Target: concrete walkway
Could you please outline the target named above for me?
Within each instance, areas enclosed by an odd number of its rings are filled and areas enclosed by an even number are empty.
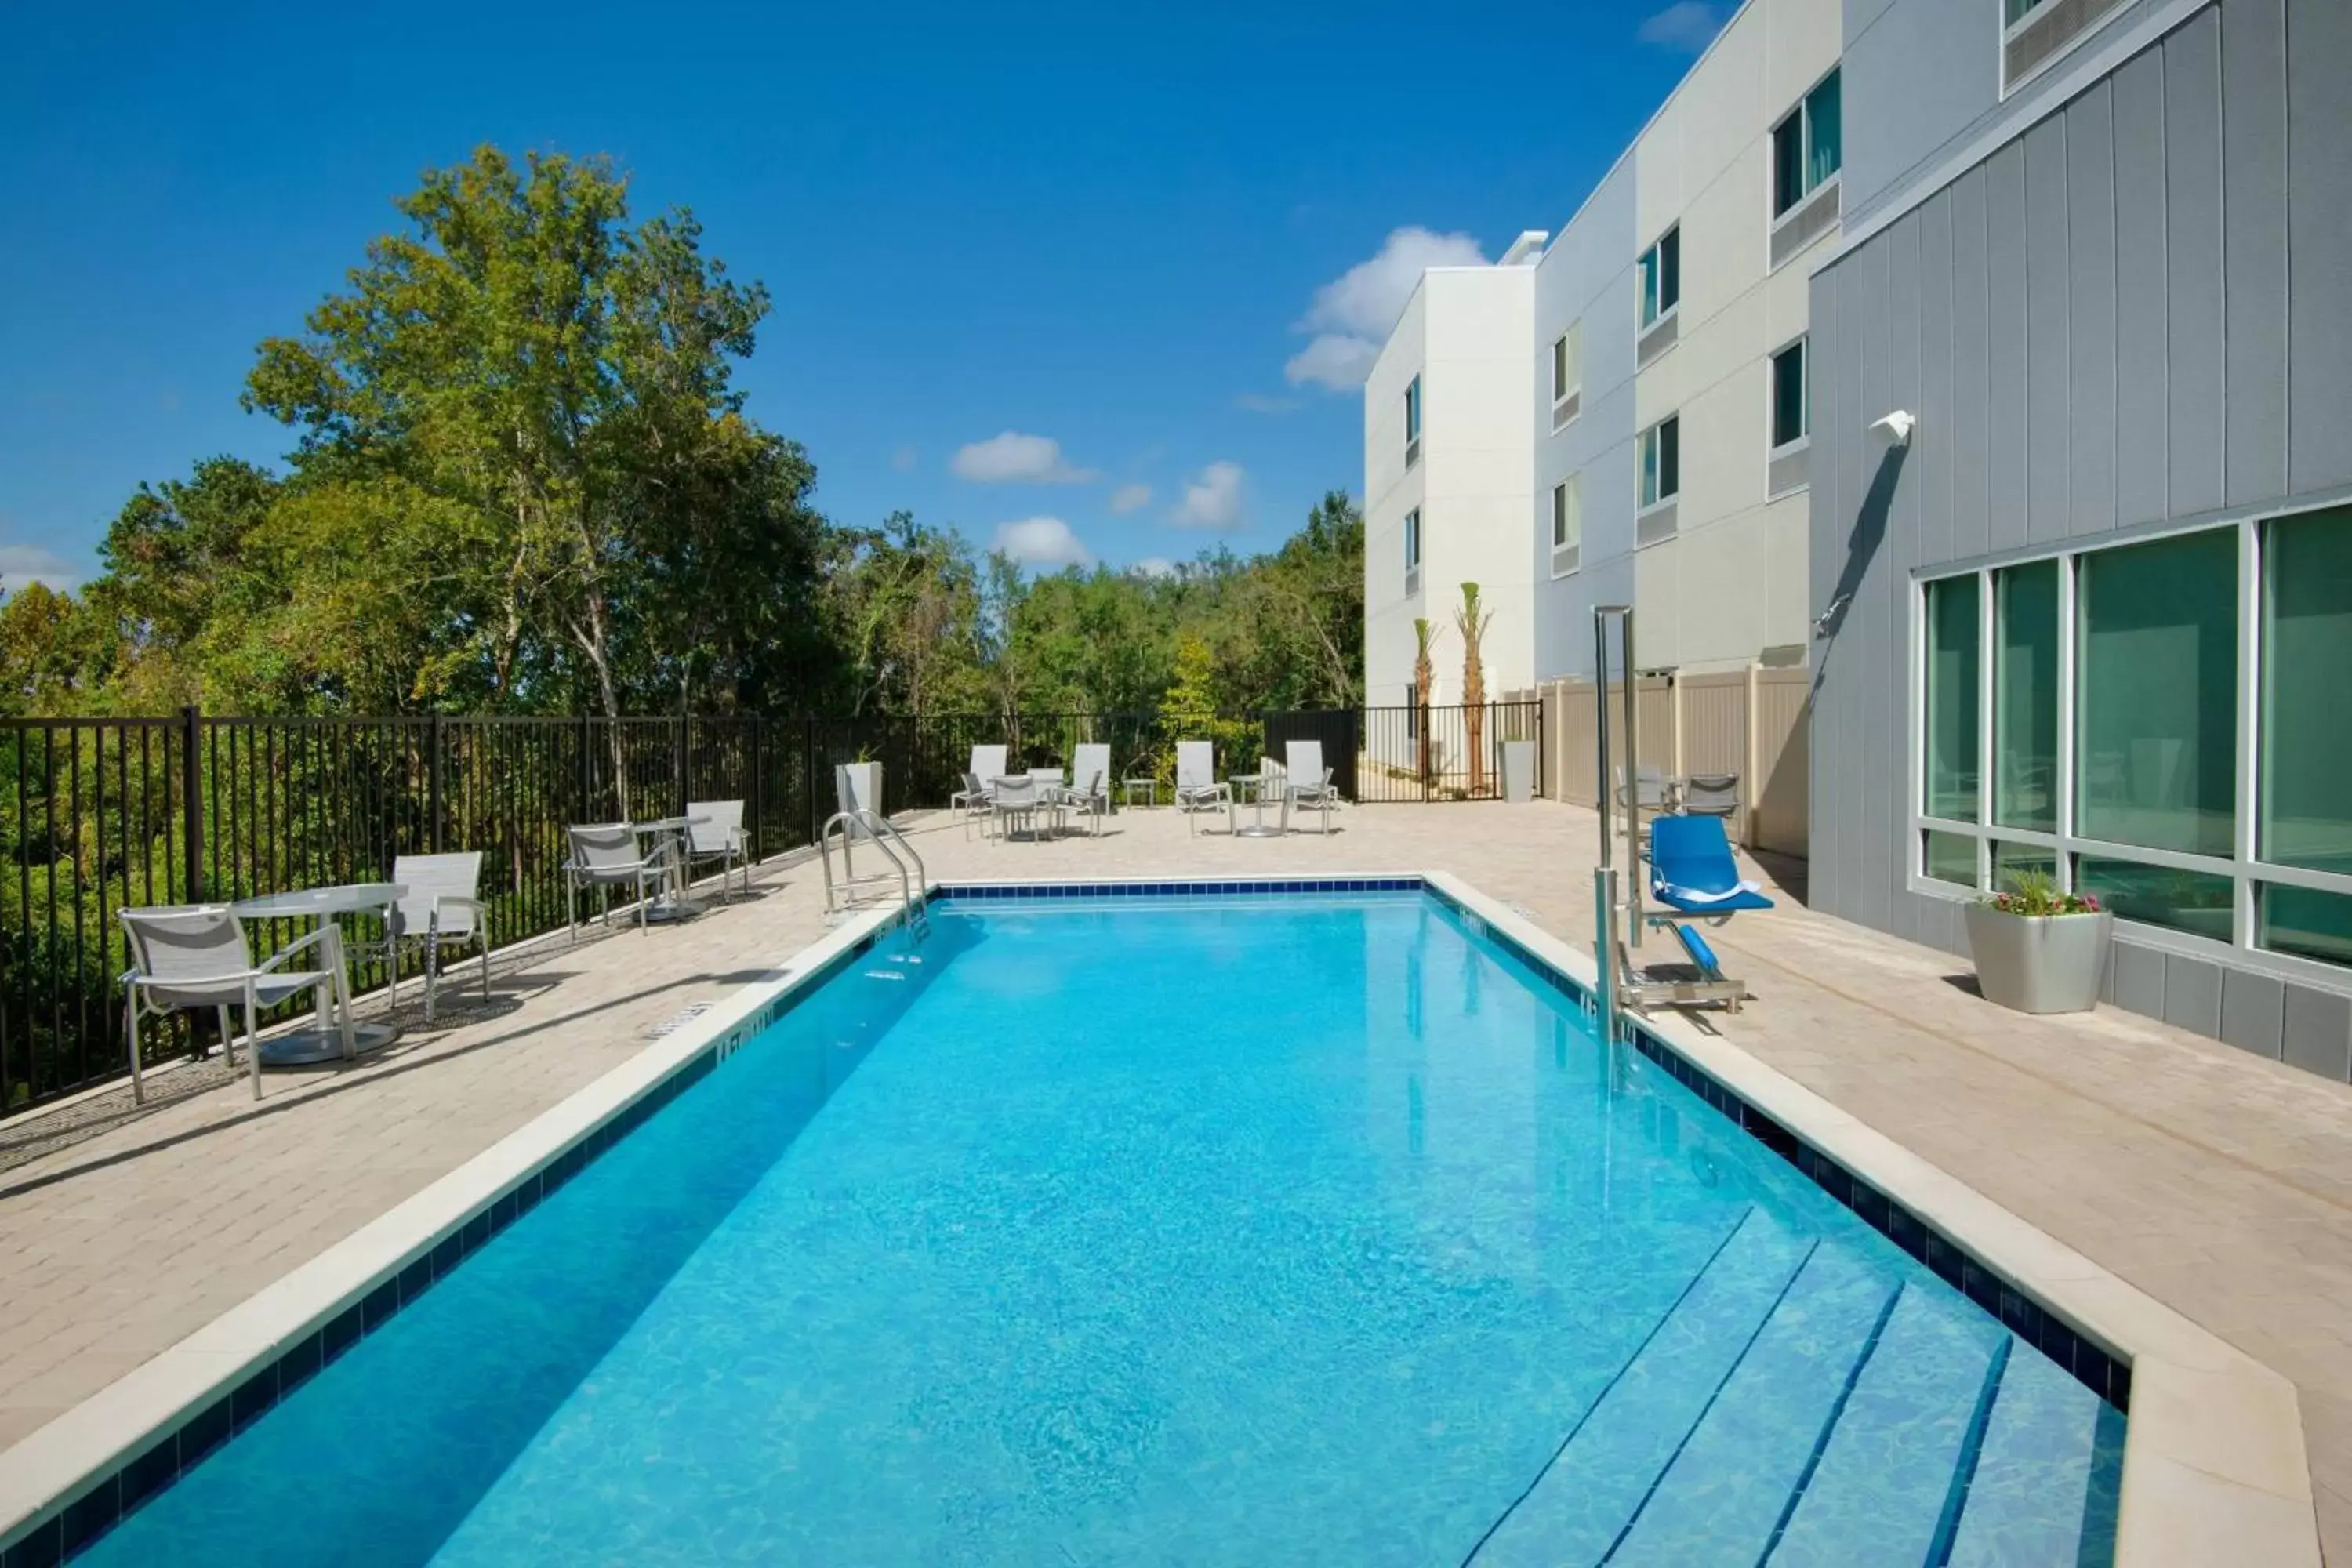
[[[2299,1385],[2324,1542],[2333,1561],[2352,1562],[2352,1089],[2112,1008],[2078,1018],[2034,1019],[2001,1011],[1972,994],[1961,961],[1806,911],[1788,900],[1711,936],[1729,970],[1749,980],[1760,1000],[1717,1028],[1757,1056],[2291,1378]],[[677,930],[629,931],[569,949],[560,940],[497,964],[497,997],[353,1068],[268,1076],[260,1106],[236,1086],[197,1087],[126,1117],[84,1141],[0,1172],[0,1445],[14,1442],[643,1047],[648,1027],[767,971],[824,929],[815,866],[766,869],[756,897]],[[915,836],[933,877],[1223,876],[1280,871],[1451,870],[1570,941],[1590,943],[1593,816],[1575,807],[1540,804],[1360,807],[1339,815],[1339,832],[1262,841],[1190,834],[1171,810],[1121,814],[1100,838],[992,845],[933,817]],[[0,1144],[31,1130],[0,1125]]]

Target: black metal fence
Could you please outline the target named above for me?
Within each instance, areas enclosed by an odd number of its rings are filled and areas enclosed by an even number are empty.
[[[478,849],[493,946],[562,927],[568,825],[672,815],[690,800],[740,799],[755,858],[811,843],[835,807],[834,764],[878,760],[888,810],[944,805],[978,743],[1007,743],[1012,768],[1065,763],[1078,742],[1108,742],[1116,775],[1173,779],[1173,736],[1157,713],[807,717],[255,719],[207,717],[190,708],[175,717],[0,720],[0,1118],[126,1073],[120,976],[129,962],[116,911],[148,905],[232,900],[274,890],[387,879],[399,854]],[[1216,741],[1223,772],[1244,772],[1293,739],[1318,739],[1344,795],[1360,801],[1452,801],[1499,795],[1502,741],[1538,738],[1539,705],[1505,702],[1483,707],[1260,713],[1181,726]],[[199,1047],[194,1022],[142,1032],[142,1047],[158,1060]],[[353,976],[361,987],[383,983],[382,970]],[[262,931],[274,945],[294,933]]]

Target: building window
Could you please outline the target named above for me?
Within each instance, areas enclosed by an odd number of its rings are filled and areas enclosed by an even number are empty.
[[[1417,592],[1419,585],[1419,571],[1422,557],[1421,512],[1417,507],[1407,513],[1403,521],[1403,540],[1405,594],[1410,595]]]
[[[1550,513],[1550,531],[1553,576],[1561,576],[1577,569],[1580,563],[1581,524],[1580,475],[1572,474],[1553,487]]]
[[[1418,460],[1422,425],[1421,378],[1416,374],[1404,392],[1405,465],[1409,468]]]
[[[1580,321],[1573,324],[1552,345],[1552,400],[1556,405],[1580,390]]]
[[[1675,500],[1679,490],[1678,461],[1679,428],[1678,416],[1670,416],[1642,433],[1638,442],[1640,471],[1640,505],[1644,509]]]
[[[2077,829],[2084,838],[2189,854],[2231,857],[2234,840],[2237,654],[2237,537],[2234,530],[2212,530],[2084,555],[2079,566]]]
[[[1979,579],[1975,574],[1933,581],[1926,585],[1926,720],[1924,742],[1924,809],[1928,818],[1971,823],[1978,821],[1979,798]],[[1973,883],[1974,848],[1969,851]]]
[[[1770,356],[1771,405],[1770,420],[1770,444],[1776,451],[1808,438],[1810,428],[1809,388],[1807,375],[1807,339],[1801,338]]]
[[[1773,216],[1781,216],[1837,174],[1842,166],[1841,75],[1833,68],[1772,131]]]
[[[2352,507],[2335,507],[2030,560],[1923,582],[1918,600],[1916,874],[1926,882],[1979,886],[1970,860],[1997,886],[2016,870],[2041,869],[2078,891],[2095,893],[2122,919],[2223,946],[2273,972],[2352,964],[2352,727],[2342,721],[2342,689],[2352,667]]]
[[[1646,328],[1676,309],[1679,302],[1679,226],[1670,229],[1641,255],[1639,265],[1641,294],[1641,325]]]
[[[1993,823],[2053,834],[2057,830],[2059,567],[2053,560],[2001,569],[1992,574],[1995,609],[1993,721]]]
[[[2048,0],[2002,0],[2000,38],[2003,96],[2071,51],[2123,8],[2126,0],[2068,0],[2062,4]]]

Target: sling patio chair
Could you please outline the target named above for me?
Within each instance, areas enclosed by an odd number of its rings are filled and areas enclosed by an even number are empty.
[[[1081,743],[1075,746],[1068,784],[1059,791],[1060,805],[1067,811],[1089,815],[1092,818],[1091,836],[1099,837],[1101,819],[1109,807],[1110,747],[1108,743]]]
[[[622,823],[574,826],[567,829],[572,855],[562,867],[566,880],[568,921],[572,941],[578,940],[577,896],[582,889],[593,887],[602,890],[604,921],[609,926],[611,889],[628,886],[635,891],[639,929],[646,929],[648,906],[668,873],[668,861],[659,848],[650,852],[641,847],[638,831],[632,823]]]
[[[328,939],[336,928],[327,921],[257,966],[251,961],[242,923],[226,905],[155,907],[118,911],[134,966],[124,974],[126,1034],[135,1103],[144,1103],[139,1030],[141,1017],[207,1007],[216,1009],[225,1054],[233,1067],[235,1054],[228,1009],[242,1008],[253,1098],[260,1100],[259,1017],[261,1011],[305,991],[314,992],[322,1026],[331,1008],[335,1012],[346,1058],[355,1052],[348,989],[330,941],[324,953],[327,968],[295,970],[282,967],[289,960]]]
[[[1180,741],[1177,745],[1175,806],[1186,816],[1188,834],[1198,832],[1192,814],[1201,805],[1224,805],[1231,822],[1233,800],[1231,784],[1214,779],[1213,743],[1208,741]]]
[[[1319,740],[1293,740],[1286,742],[1286,821],[1291,807],[1317,810],[1320,818],[1319,833],[1328,834],[1330,814],[1339,798],[1331,769],[1324,764]]]
[[[396,978],[399,949],[409,944],[422,945],[425,973],[425,1023],[434,1022],[443,949],[473,946],[478,951],[484,1000],[490,997],[487,908],[477,897],[481,857],[478,851],[396,857],[393,880],[408,890],[392,908],[387,921],[395,960],[390,969]]]
[[[720,868],[722,899],[732,899],[730,877],[734,868],[740,868],[745,896],[751,893],[751,869],[747,837],[743,825],[745,804],[741,799],[688,803],[685,815],[689,819],[686,836],[687,879],[691,882],[694,865],[717,861]]]

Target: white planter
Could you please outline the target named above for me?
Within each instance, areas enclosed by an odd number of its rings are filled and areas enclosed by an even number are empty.
[[[837,803],[840,809],[864,809],[883,815],[883,765],[878,761],[842,763],[840,776],[848,795]]]
[[[1531,740],[1506,740],[1501,746],[1501,764],[1503,796],[1507,802],[1526,803],[1533,799],[1536,762],[1536,742]]]
[[[1989,1000],[2026,1014],[2046,1014],[2089,1011],[2096,1005],[2112,935],[2113,915],[2106,911],[2032,918],[2007,913],[1984,903],[1971,903],[1965,911],[1969,939],[1981,992]]]

